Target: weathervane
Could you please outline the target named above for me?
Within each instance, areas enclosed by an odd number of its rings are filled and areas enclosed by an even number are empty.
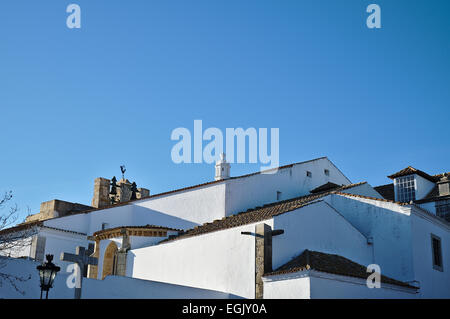
[[[125,180],[124,175],[126,171],[125,165],[121,165],[120,167],[122,174],[122,179]]]

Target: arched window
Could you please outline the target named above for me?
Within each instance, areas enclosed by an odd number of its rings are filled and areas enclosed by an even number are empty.
[[[106,249],[104,255],[103,264],[102,277],[102,281],[106,276],[111,275],[115,275],[117,270],[117,258],[118,248],[116,243],[115,242],[111,242]]]

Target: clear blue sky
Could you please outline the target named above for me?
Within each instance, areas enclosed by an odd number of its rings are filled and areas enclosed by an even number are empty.
[[[432,174],[450,170],[449,124],[450,110],[450,1],[410,1],[352,0],[342,1],[194,0],[148,1],[60,0],[48,1],[1,0],[0,5],[0,123],[1,127],[0,172],[0,191],[12,190],[23,217],[28,205],[34,214],[38,212],[40,203],[54,198],[90,204],[94,177],[119,177],[121,163],[127,166],[127,177],[155,193],[213,180],[214,166],[205,164],[174,164],[170,158],[172,130],[177,127],[193,128],[193,119],[202,119],[204,127],[232,128],[239,127],[278,127],[280,131],[280,165],[327,155],[353,182],[365,180],[374,185],[388,183],[387,175],[410,165]],[[75,30],[66,28],[66,6],[73,2],[82,8],[82,29]],[[377,30],[366,28],[366,7],[371,3],[380,4],[382,12],[382,28]],[[233,164],[231,170],[233,176],[258,171],[260,164]]]

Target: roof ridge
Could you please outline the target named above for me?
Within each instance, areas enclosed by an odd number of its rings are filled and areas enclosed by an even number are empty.
[[[176,231],[182,231],[182,229],[178,229],[165,226],[146,224],[148,225],[144,225],[124,226],[120,226],[104,229],[97,231],[93,233],[93,236],[97,235],[101,233],[125,228],[131,228],[150,229],[160,229]]]
[[[346,193],[342,192],[335,192],[335,194],[345,196],[350,196],[362,198],[374,200],[386,202],[397,204],[403,206],[408,205],[408,203],[406,203],[398,202],[382,198],[382,199],[374,197],[363,195]]]

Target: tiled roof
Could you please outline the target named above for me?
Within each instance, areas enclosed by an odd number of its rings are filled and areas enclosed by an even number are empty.
[[[254,223],[272,218],[274,216],[278,215],[297,209],[325,196],[339,191],[343,191],[366,183],[365,181],[360,183],[347,185],[331,190],[277,202],[258,207],[233,215],[208,223],[193,228],[175,237],[161,241],[161,243],[195,236],[212,232],[226,229],[248,224]]]
[[[409,205],[408,203],[398,202],[392,200],[376,198],[376,197],[367,196],[356,194],[350,194],[337,191],[338,192],[334,192],[339,195],[356,197],[361,198],[373,200],[379,201],[392,203],[403,206],[408,205]]]
[[[42,226],[44,222],[40,221],[34,221],[32,222],[26,223],[22,223],[12,227],[0,230],[0,235],[4,235],[13,232],[21,231],[33,228],[33,227]]]
[[[59,228],[52,227],[43,225],[42,228],[47,229],[49,229],[63,232],[70,233],[78,235],[87,236],[87,234],[85,233],[78,232],[70,230],[63,229]]]
[[[321,192],[330,190],[335,189],[341,187],[340,185],[330,182],[327,183],[322,185],[310,191],[310,193],[314,194],[315,193],[319,193]]]
[[[0,235],[5,235],[9,233],[12,233],[29,229],[31,229],[34,227],[39,227],[54,230],[59,231],[76,234],[79,235],[87,235],[84,233],[68,230],[47,226],[44,225],[44,221],[32,221],[34,222],[23,223],[16,225],[16,226],[1,230]]]
[[[173,231],[181,231],[181,229],[177,229],[163,226],[151,225],[146,225],[144,226],[122,226],[111,228],[106,229],[98,231],[93,234],[93,236],[96,236],[106,232],[110,232],[122,229],[128,229],[132,230],[141,229],[155,229]]]
[[[370,274],[366,271],[367,268],[342,256],[314,251],[312,251],[305,249],[303,253],[293,259],[272,272],[263,275],[266,276],[271,276],[290,273],[293,273],[310,269],[322,272],[339,275],[365,279],[367,279]],[[417,289],[417,288],[403,282],[381,275],[381,282],[383,283],[390,284]]]
[[[432,176],[438,180],[443,177],[446,176],[450,176],[450,172],[445,172],[443,173],[434,175]]]
[[[386,199],[389,200],[395,201],[395,195],[394,186],[391,182],[391,184],[381,185],[373,188],[382,196]]]
[[[410,166],[408,166],[408,167],[397,172],[393,174],[388,176],[388,178],[392,179],[403,176],[414,174],[416,174],[420,176],[433,182],[435,182],[439,179],[435,176],[432,176],[420,170],[414,168]]]

